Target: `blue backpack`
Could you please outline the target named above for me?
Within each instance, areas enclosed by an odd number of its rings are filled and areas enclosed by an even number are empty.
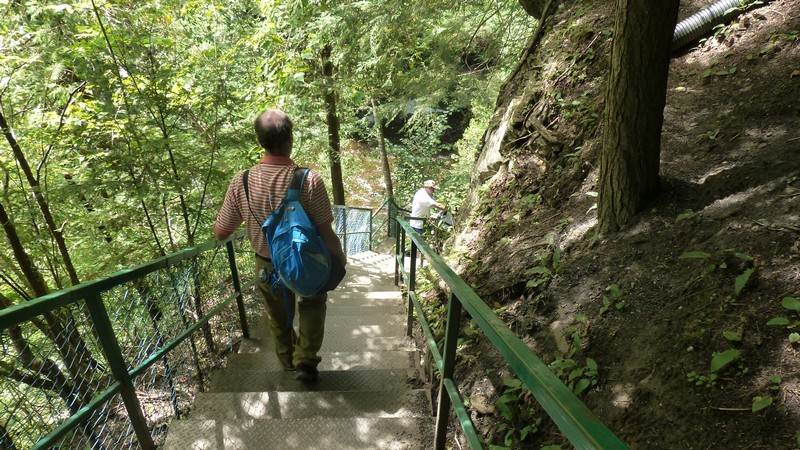
[[[273,269],[268,281],[274,294],[278,288],[287,289],[302,297],[307,297],[331,290],[330,285],[332,259],[325,243],[317,232],[316,226],[312,223],[300,202],[300,195],[308,172],[308,168],[297,168],[294,172],[287,192],[280,205],[267,219],[261,227],[265,235],[270,250]],[[249,208],[248,171],[245,171],[243,180]],[[336,286],[341,281],[341,277],[334,277]]]

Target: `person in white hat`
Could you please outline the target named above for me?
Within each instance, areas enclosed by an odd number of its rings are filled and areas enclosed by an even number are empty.
[[[433,195],[437,187],[436,182],[430,179],[423,182],[423,187],[418,190],[413,197],[409,223],[412,228],[418,233],[423,233],[424,219],[428,217],[432,206],[445,212],[446,206],[433,200]]]

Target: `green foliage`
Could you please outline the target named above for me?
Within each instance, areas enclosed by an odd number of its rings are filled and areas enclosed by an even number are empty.
[[[687,379],[689,382],[698,386],[704,386],[708,388],[715,387],[717,384],[718,379],[718,375],[713,373],[708,375],[704,375],[699,373],[695,371],[692,371],[687,374]]]
[[[730,265],[726,261],[726,257],[731,257],[741,262],[733,266],[738,267],[752,265],[753,258],[745,253],[737,252],[728,249],[723,251],[720,258],[723,262],[713,262],[706,266],[703,274],[700,279],[720,269],[728,269]],[[734,296],[740,295],[747,285],[755,271],[754,267],[747,267],[740,272],[734,279]],[[688,251],[680,254],[679,259],[686,260],[707,260],[711,259],[713,255],[705,252],[697,251]]]
[[[720,386],[719,382],[732,377],[742,377],[749,373],[749,369],[742,359],[740,350],[734,348],[719,352],[713,352],[710,367],[710,372],[706,373],[704,372],[692,371],[687,374],[687,379],[690,383],[708,388]]]
[[[765,408],[773,404],[775,397],[771,395],[767,395],[763,396],[757,396],[753,398],[752,403],[752,412],[756,412]],[[770,383],[770,391],[780,391],[781,389],[782,378],[778,374],[774,374],[769,377]]]
[[[740,351],[736,349],[731,349],[721,352],[717,352],[713,353],[711,363],[711,372],[718,372],[733,362],[740,358]]]
[[[718,77],[722,77],[735,74],[738,69],[736,65],[726,68],[718,68],[720,61],[716,60],[713,60],[707,69],[702,74],[703,78]],[[718,26],[718,32],[724,29],[724,27],[720,28]]]
[[[563,267],[561,263],[561,254],[560,249],[554,238],[553,234],[546,235],[546,241],[548,245],[548,252],[543,254],[539,254],[535,260],[537,265],[526,270],[525,275],[528,280],[526,284],[526,288],[538,288],[549,283],[554,276],[561,271]]]
[[[620,289],[616,284],[612,284],[606,288],[608,295],[604,295],[601,300],[602,304],[598,314],[602,315],[612,306],[617,310],[624,308],[625,304],[620,299],[622,293]]]
[[[782,306],[783,308],[794,312],[794,317],[791,319],[784,316],[774,317],[767,322],[767,326],[785,326],[788,330],[793,330],[800,326],[800,299],[793,297],[784,297],[782,300]],[[795,344],[800,342],[800,333],[792,331],[788,336],[791,344]]]
[[[677,216],[676,222],[680,222],[686,220],[690,220],[696,223],[700,223],[701,219],[700,213],[695,212],[691,209],[687,209],[682,213]]]
[[[516,448],[530,436],[538,431],[541,421],[532,405],[532,396],[529,389],[519,380],[515,378],[505,378],[503,392],[495,401],[503,420],[497,430],[502,434],[503,444],[508,448]]]
[[[572,359],[566,359],[562,357],[557,357],[549,366],[554,373],[565,382],[565,383],[577,396],[589,388],[597,385],[598,381],[598,365],[592,358],[586,358],[585,366],[580,366],[577,362]]]

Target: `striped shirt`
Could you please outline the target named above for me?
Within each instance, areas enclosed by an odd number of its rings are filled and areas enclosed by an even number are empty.
[[[244,220],[246,224],[246,233],[256,253],[268,259],[271,255],[261,226],[273,210],[277,209],[286,193],[297,164],[288,157],[282,157],[265,155],[259,164],[250,169],[248,186],[250,202],[249,207],[243,184],[243,172],[236,174],[229,185],[223,204],[216,221],[216,226],[221,230],[232,234]],[[333,222],[332,208],[325,185],[320,175],[310,170],[304,184],[300,199],[302,205],[311,220],[317,227],[328,226]]]

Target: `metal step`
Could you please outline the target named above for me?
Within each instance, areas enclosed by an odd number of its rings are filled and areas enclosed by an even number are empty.
[[[432,413],[432,403],[429,390],[408,390],[404,391],[281,392],[200,393],[196,398],[190,419],[291,419],[321,417],[430,417]]]
[[[405,390],[413,388],[414,384],[420,385],[423,378],[418,369],[392,369],[370,370],[320,371],[320,381],[313,384],[306,384],[294,379],[295,372],[277,371],[243,370],[225,370],[212,372],[209,392],[216,392],[291,391],[356,391]]]
[[[395,350],[393,351],[351,352],[323,352],[318,355],[323,359],[317,369],[327,371],[335,370],[376,369],[405,369],[419,366],[418,352],[407,350]],[[226,369],[237,370],[260,370],[265,371],[282,369],[275,353],[266,351],[257,353],[240,353],[230,355],[227,360]]]
[[[348,301],[334,304],[329,299],[326,317],[328,319],[341,316],[379,316],[386,315],[390,316],[395,315],[406,315],[406,306],[402,303],[394,303],[376,304],[374,303],[365,305],[358,302],[352,302]]]
[[[394,314],[396,315],[356,316],[345,316],[327,317],[325,323],[325,332],[324,341],[334,341],[339,340],[348,341],[354,338],[391,336],[404,336],[407,322],[407,315]],[[260,320],[252,324],[250,331],[251,338],[267,339],[271,336],[267,320]]]
[[[385,337],[355,336],[337,336],[330,332],[326,331],[325,338],[321,350],[323,352],[348,352],[371,351],[385,351],[409,349],[414,349],[414,344],[410,339],[402,337],[395,337],[391,336]],[[238,353],[274,352],[271,337],[243,339]]]
[[[300,450],[427,450],[433,447],[433,420],[423,418],[311,418],[307,419],[225,420],[187,420],[173,421],[170,426],[170,432],[163,448],[167,450],[242,450],[265,449]]]
[[[231,449],[365,450],[369,449],[426,450],[433,447],[432,401],[413,341],[405,337],[406,307],[399,289],[393,285],[394,263],[392,256],[367,252],[349,257],[348,273],[341,287],[329,294],[325,336],[320,354],[320,379],[318,383],[306,384],[294,379],[295,372],[280,371],[270,334],[268,317],[263,313],[249,319],[250,338],[242,340],[237,354],[229,355],[226,368],[212,373],[207,387],[209,392],[198,393],[188,418],[172,421],[163,449],[171,450],[198,449],[216,450]]]

